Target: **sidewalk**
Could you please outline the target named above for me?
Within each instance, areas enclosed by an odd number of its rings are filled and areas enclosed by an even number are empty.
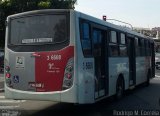
[[[4,90],[4,74],[0,73],[0,92],[3,92]]]

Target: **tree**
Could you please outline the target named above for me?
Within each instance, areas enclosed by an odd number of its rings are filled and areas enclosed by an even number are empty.
[[[74,9],[74,6],[77,0],[0,0],[0,47],[4,47],[5,39],[5,21],[7,17],[7,16],[18,13],[27,11],[43,9]]]

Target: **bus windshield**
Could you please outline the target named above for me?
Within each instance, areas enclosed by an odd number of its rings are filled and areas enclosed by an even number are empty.
[[[48,44],[52,44],[61,43],[67,40],[68,39],[67,35],[68,31],[67,22],[67,17],[68,16],[60,14],[62,15],[55,14],[57,15],[38,15],[22,17],[18,17],[13,19],[11,19],[11,24],[9,44],[12,45],[31,45]]]

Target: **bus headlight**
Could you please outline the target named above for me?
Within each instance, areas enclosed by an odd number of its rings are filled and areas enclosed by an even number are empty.
[[[70,58],[68,61],[67,65],[66,66],[64,76],[62,89],[64,90],[70,88],[73,84],[74,68],[73,65],[74,67],[74,63],[73,58]]]

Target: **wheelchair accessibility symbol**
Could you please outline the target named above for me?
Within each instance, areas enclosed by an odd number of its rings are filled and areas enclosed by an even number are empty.
[[[17,75],[13,77],[13,82],[15,83],[19,83],[19,75],[18,77]]]

